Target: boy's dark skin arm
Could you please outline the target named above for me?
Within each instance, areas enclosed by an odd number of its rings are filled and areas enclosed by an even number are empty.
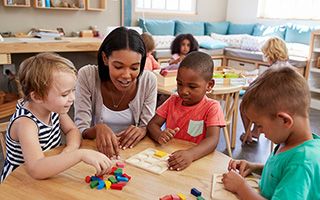
[[[182,170],[186,168],[194,161],[210,153],[215,150],[219,141],[220,131],[220,127],[215,126],[211,126],[206,128],[206,138],[203,140],[197,145],[189,149],[185,150],[179,150],[171,154],[168,160],[168,166],[170,170],[178,170],[178,171]]]
[[[206,138],[197,145],[189,149],[185,150],[179,150],[171,154],[168,160],[168,165],[169,169],[174,170],[182,170],[188,167],[193,161],[198,159],[212,152],[216,147],[218,143],[220,134],[220,127],[211,126],[207,127],[206,134]],[[152,138],[160,144],[165,144],[171,140],[174,137],[175,133],[179,131],[178,126],[174,129],[166,129],[162,132],[160,128],[166,120],[158,115],[156,114],[151,120],[148,124],[147,129],[150,136]]]

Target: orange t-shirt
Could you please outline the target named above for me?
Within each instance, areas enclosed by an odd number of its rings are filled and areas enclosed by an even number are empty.
[[[160,68],[160,64],[156,61],[152,55],[150,55],[146,57],[146,60],[144,70],[152,71],[156,69],[159,69]]]
[[[191,142],[198,143],[205,139],[206,135],[206,128],[210,126],[216,126],[223,127],[226,125],[222,109],[221,108],[220,103],[205,96],[199,103],[193,106],[182,106],[182,99],[177,95],[172,95],[166,102],[157,109],[156,114],[166,119],[166,128],[175,129],[173,128],[179,127],[180,129],[174,137],[178,139],[186,140]]]

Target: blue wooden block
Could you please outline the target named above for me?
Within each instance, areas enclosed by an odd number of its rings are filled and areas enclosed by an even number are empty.
[[[196,189],[197,188],[192,188],[191,190],[191,194],[192,194],[197,197],[200,196],[201,196],[201,192]]]
[[[103,181],[99,181],[99,183],[97,187],[98,190],[99,188],[99,190],[104,188],[105,186],[105,182]]]
[[[91,176],[91,181],[101,181],[101,179],[97,177],[93,176]]]
[[[118,182],[123,181],[128,182],[128,178],[119,176],[117,176],[117,178]]]

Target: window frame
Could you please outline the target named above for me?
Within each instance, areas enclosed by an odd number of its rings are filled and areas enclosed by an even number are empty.
[[[135,0],[135,12],[140,13],[144,13],[161,14],[183,14],[192,15],[196,15],[197,9],[197,0],[191,0],[191,11],[177,10],[169,10],[165,8],[166,9],[160,9],[152,8],[152,0],[151,1],[151,8],[140,8],[137,6],[138,2],[138,0]],[[171,1],[169,0],[164,0],[165,2],[165,6],[167,5],[167,1]],[[180,2],[182,0],[178,0],[180,4]]]

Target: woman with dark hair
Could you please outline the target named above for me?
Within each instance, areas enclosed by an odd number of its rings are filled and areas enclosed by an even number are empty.
[[[181,34],[177,35],[173,41],[172,40],[171,47],[170,46],[172,56],[169,64],[171,65],[180,63],[187,54],[194,51],[198,51],[199,47],[198,43],[191,33],[187,33],[189,34]]]
[[[119,27],[112,31],[105,39],[101,45],[98,54],[98,66],[94,65],[86,65],[79,70],[76,89],[75,112],[75,116],[74,121],[82,134],[83,138],[96,138],[97,149],[112,159],[114,154],[119,160],[119,149],[133,148],[146,134],[146,125],[153,116],[156,108],[157,86],[157,81],[155,75],[148,71],[144,71],[146,56],[145,46],[139,33],[134,30],[123,27]]]

